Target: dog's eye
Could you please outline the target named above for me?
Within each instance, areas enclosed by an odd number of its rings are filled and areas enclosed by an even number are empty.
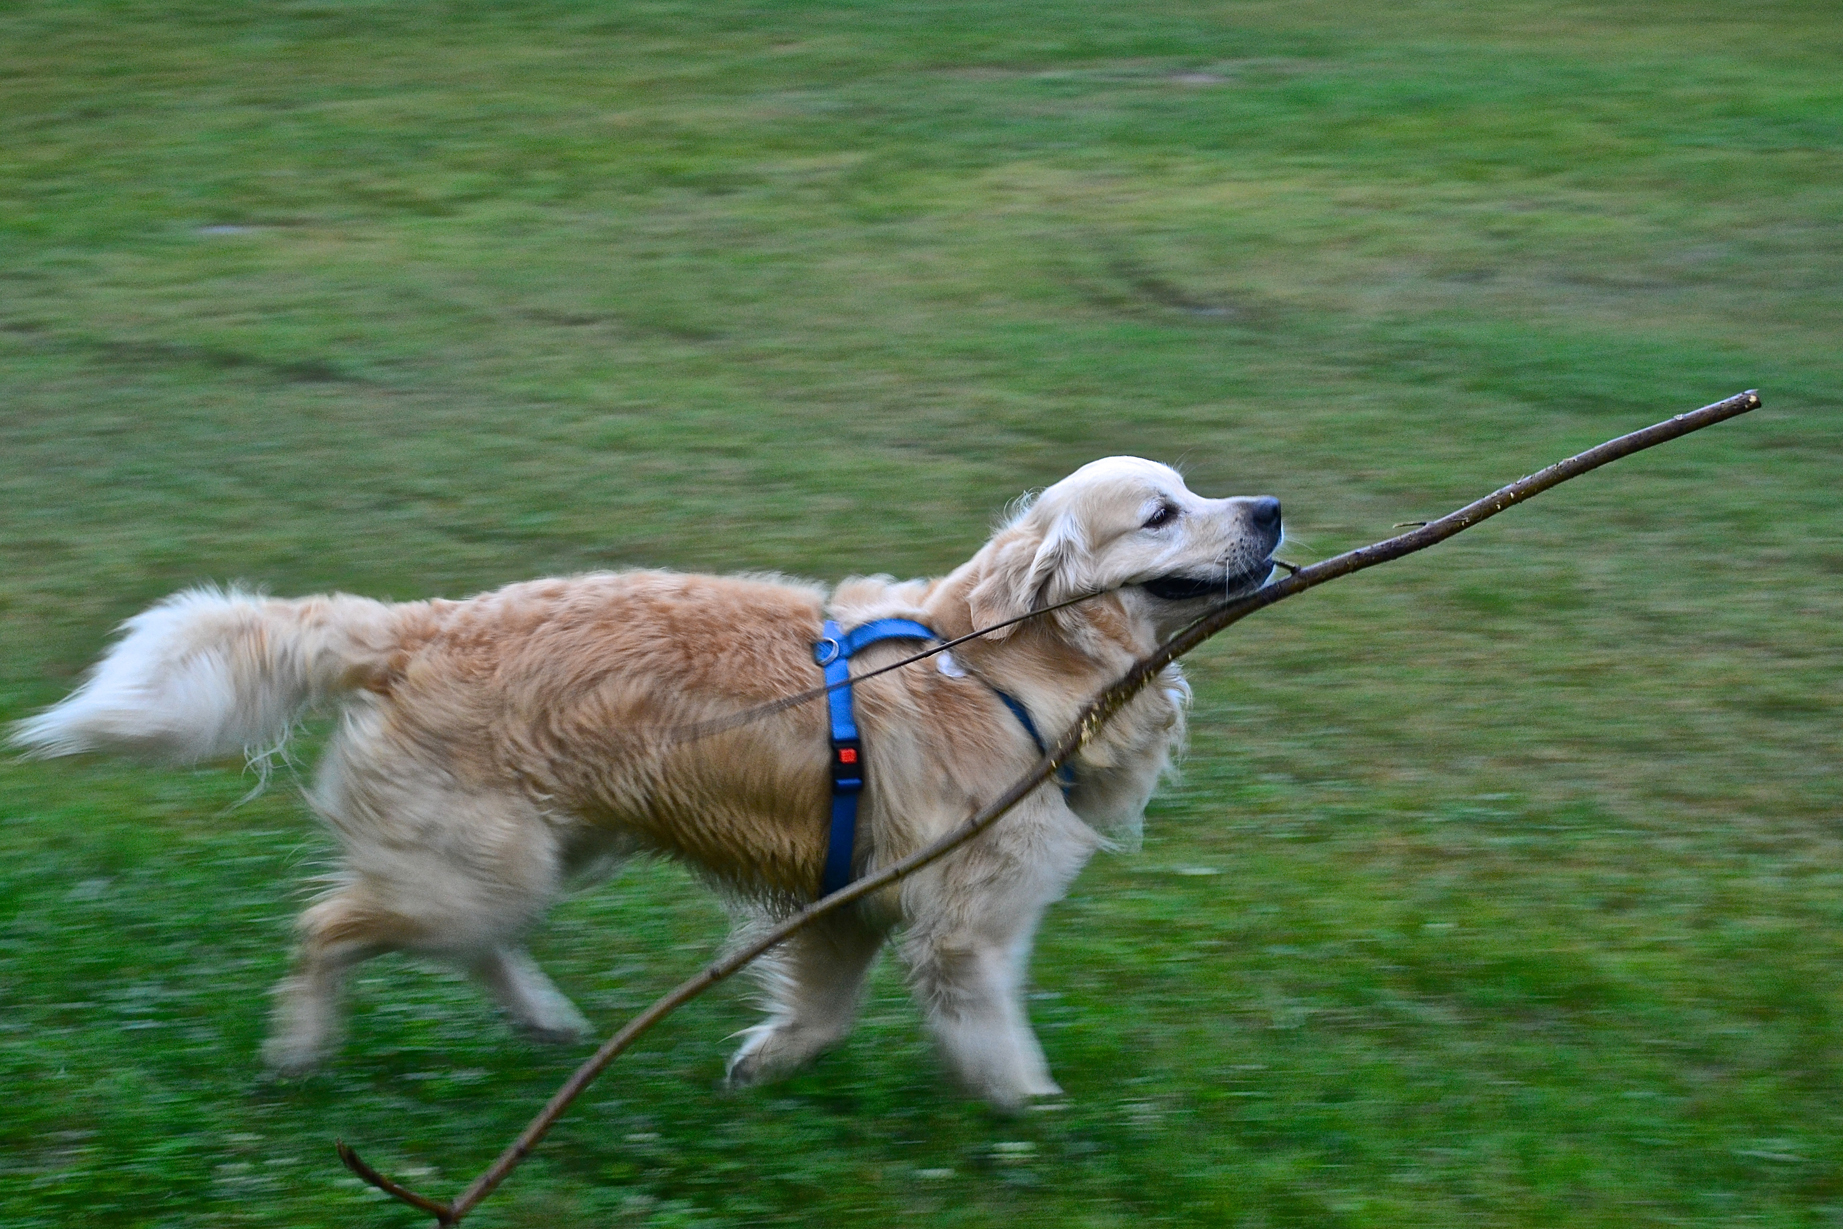
[[[1149,529],[1157,529],[1175,520],[1179,515],[1179,509],[1170,504],[1163,504],[1143,523],[1142,528]]]

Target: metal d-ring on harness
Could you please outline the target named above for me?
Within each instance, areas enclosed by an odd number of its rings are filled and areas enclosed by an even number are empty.
[[[862,746],[854,716],[848,660],[868,645],[888,639],[941,640],[933,630],[911,619],[890,618],[870,621],[844,633],[834,619],[823,622],[822,638],[813,645],[814,659],[824,672],[827,691],[831,748],[832,805],[828,845],[820,895],[829,895],[851,882],[858,804],[865,780]],[[1048,749],[1024,704],[994,686],[990,688],[1023,725],[1041,755]],[[1074,786],[1074,769],[1066,763],[1058,769],[1058,780],[1065,797]]]

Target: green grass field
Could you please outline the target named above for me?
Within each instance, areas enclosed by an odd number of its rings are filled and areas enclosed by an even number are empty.
[[[752,1019],[745,988],[725,986],[672,1019],[606,1077],[473,1224],[488,1226],[1827,1225],[1843,1220],[1843,30],[1833,6],[1790,3],[1184,3],[680,3],[20,0],[0,10],[0,719],[61,697],[119,620],[186,583],[242,579],[276,591],[458,596],[534,575],[609,566],[939,574],[972,552],[1007,499],[1109,452],[1178,461],[1201,492],[1279,494],[1300,562],[1376,538],[1609,436],[1756,385],[1767,409],[1579,481],[1434,551],[1305,596],[1239,626],[1192,658],[1197,705],[1186,773],[1153,803],[1144,850],[1097,859],[1042,931],[1031,1010],[1069,1100],[1058,1112],[997,1119],[947,1089],[895,968],[884,966],[860,1031],[807,1075],[756,1094],[718,1092],[726,1036]],[[395,1226],[425,1223],[344,1174],[333,1137],[441,1195],[482,1167],[583,1054],[524,1046],[460,978],[396,959],[366,967],[339,1061],[299,1082],[263,1077],[255,1053],[305,879],[331,851],[286,780],[239,808],[249,776],[69,761],[0,764],[0,1215],[6,1226]],[[683,871],[655,864],[563,905],[535,948],[604,1031],[700,964],[722,940],[722,911]]]

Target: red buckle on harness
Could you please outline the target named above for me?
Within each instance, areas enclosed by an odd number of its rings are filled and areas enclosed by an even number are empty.
[[[834,794],[854,794],[862,790],[864,783],[861,762],[861,747],[856,740],[837,740],[833,746],[831,769]]]

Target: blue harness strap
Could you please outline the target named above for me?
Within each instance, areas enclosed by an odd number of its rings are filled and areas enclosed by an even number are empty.
[[[827,853],[822,879],[821,896],[829,895],[851,882],[859,796],[864,788],[865,776],[862,745],[855,722],[848,660],[868,645],[889,639],[939,640],[935,632],[914,620],[890,618],[870,621],[844,633],[834,619],[824,620],[821,639],[813,645],[814,659],[824,672],[827,694],[831,748],[832,803]],[[1048,750],[1027,709],[1015,698],[993,686],[992,690],[1018,719],[1041,754]],[[1065,763],[1058,769],[1058,783],[1066,797],[1075,782],[1073,766]]]
[[[1028,711],[1022,703],[1001,689],[991,687],[995,694],[1012,712],[1023,726],[1041,755],[1048,753],[1048,749]],[[1065,797],[1070,793],[1076,783],[1073,765],[1066,761],[1058,767],[1056,775],[1059,786]]]
[[[815,661],[821,666],[829,691],[827,696],[830,728],[832,793],[829,839],[820,895],[829,895],[850,883],[859,797],[865,784],[862,748],[854,717],[848,660],[864,647],[885,639],[936,639],[934,631],[917,622],[904,619],[877,619],[843,633],[835,620],[825,620],[821,638],[814,646]]]

